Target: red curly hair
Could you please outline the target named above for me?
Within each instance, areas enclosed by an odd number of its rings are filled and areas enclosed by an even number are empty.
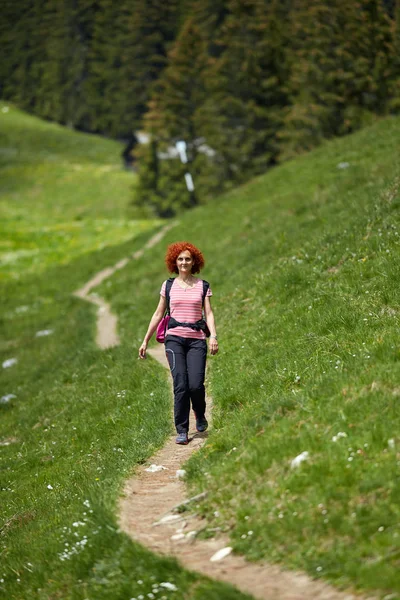
[[[205,263],[203,255],[201,251],[191,243],[185,241],[183,242],[177,242],[172,244],[168,246],[165,258],[165,262],[170,273],[179,273],[179,271],[176,262],[179,255],[185,250],[189,251],[194,261],[191,271],[192,274],[197,273],[203,268]]]

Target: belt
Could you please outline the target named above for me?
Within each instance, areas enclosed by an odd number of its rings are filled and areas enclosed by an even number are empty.
[[[171,317],[169,321],[167,329],[169,329],[177,327],[187,327],[197,331],[206,331],[207,325],[205,320],[201,319],[194,323],[183,322],[179,322],[175,320],[175,319]]]

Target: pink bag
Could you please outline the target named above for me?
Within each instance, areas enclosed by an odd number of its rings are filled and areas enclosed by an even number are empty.
[[[166,314],[161,320],[157,328],[156,335],[156,341],[160,343],[164,343],[165,341],[166,333],[168,326],[168,325],[170,319],[170,315]]]

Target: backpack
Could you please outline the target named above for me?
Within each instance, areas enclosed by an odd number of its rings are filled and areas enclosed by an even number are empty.
[[[156,336],[156,340],[160,343],[164,343],[169,323],[171,319],[170,312],[170,291],[172,286],[175,279],[173,276],[166,281],[165,294],[167,306],[166,311],[164,316],[161,320],[157,328]],[[204,318],[194,324],[193,324],[197,326],[194,328],[204,330],[207,338],[208,336],[209,338],[210,332]],[[204,303],[207,292],[209,288],[209,283],[203,279],[203,286],[202,305],[204,308]],[[175,326],[190,326],[191,324],[181,324],[175,321],[174,320]]]

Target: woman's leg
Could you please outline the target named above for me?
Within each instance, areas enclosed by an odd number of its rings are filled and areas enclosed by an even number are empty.
[[[207,345],[205,340],[199,340],[191,338],[189,341],[189,347],[186,358],[187,364],[188,381],[190,397],[192,402],[192,406],[197,419],[202,419],[205,415],[206,406],[205,397],[205,388],[204,384],[207,352]]]
[[[176,336],[170,336],[167,336],[165,344],[166,355],[169,363],[173,380],[174,392],[174,420],[177,433],[183,433],[188,432],[189,426],[190,399],[188,382],[187,365],[186,359],[187,351],[186,339]]]

